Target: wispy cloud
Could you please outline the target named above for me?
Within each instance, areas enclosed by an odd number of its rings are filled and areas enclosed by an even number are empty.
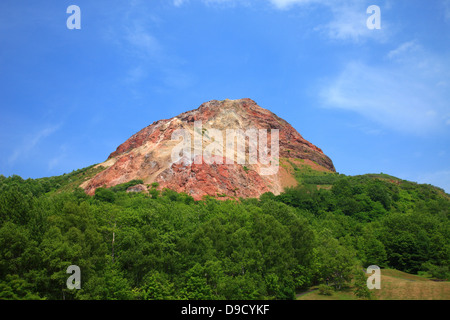
[[[174,0],[173,3],[176,7],[178,7],[182,5],[182,4],[186,2],[186,0]]]
[[[139,82],[147,76],[147,72],[146,68],[141,65],[136,65],[138,66],[133,67],[130,69],[129,69],[127,74],[125,78],[125,81],[130,84],[138,83]]]
[[[421,135],[449,128],[450,110],[449,106],[450,96],[448,77],[450,70],[450,62],[448,58],[437,56],[420,47],[415,41],[405,43],[390,51],[386,56],[388,63],[381,66],[372,65],[359,61],[351,61],[343,69],[341,73],[321,88],[320,95],[324,106],[352,111],[372,120],[382,126],[403,132]]]
[[[126,27],[126,32],[124,36],[124,39],[127,45],[126,48],[129,48],[131,54],[136,56],[142,59],[160,59],[163,53],[162,46],[156,38],[151,32],[146,29],[144,23],[140,22],[134,22],[133,25]]]
[[[144,1],[135,0],[131,5],[120,7],[124,12],[120,14],[121,18],[121,24],[112,24],[107,31],[106,39],[117,48],[124,58],[124,62],[127,66],[125,73],[121,79],[128,87],[135,98],[140,97],[141,85],[148,79],[156,80],[168,87],[173,88],[177,88],[181,86],[189,86],[191,77],[183,71],[183,66],[184,60],[168,46],[164,43],[164,39],[158,31],[160,24],[164,22],[163,20],[150,10],[151,6]],[[187,2],[186,0],[176,0],[171,3],[177,7],[181,6]]]
[[[270,3],[273,7],[277,9],[284,10],[290,9],[297,5],[301,5],[320,4],[328,5],[343,0],[259,0],[255,1],[247,0],[173,0],[173,4],[178,7],[191,1],[201,2],[208,5],[221,4],[232,4],[236,5],[241,4],[247,5],[251,4]]]
[[[356,42],[360,42],[366,39],[375,40],[383,42],[388,38],[388,32],[390,23],[382,19],[382,28],[378,30],[371,30],[367,28],[367,20],[370,16],[367,12],[367,7],[373,3],[368,1],[354,0],[269,0],[276,8],[284,10],[293,8],[295,6],[299,6],[311,10],[315,8],[319,10],[327,10],[331,13],[331,17],[328,23],[318,25],[314,30],[323,34],[330,39],[342,41],[344,40]],[[388,9],[387,5],[382,9]]]
[[[64,144],[60,146],[58,155],[52,158],[48,163],[48,170],[50,171],[54,169],[56,167],[61,164],[61,162],[65,159],[67,155],[66,150],[67,152],[67,145]]]
[[[387,54],[387,58],[392,60],[396,60],[403,59],[412,53],[417,53],[417,52],[420,48],[420,47],[415,40],[411,40],[413,41],[409,41],[402,44],[398,47],[392,50]]]
[[[136,84],[145,79],[148,75],[151,69],[151,67],[162,63],[165,58],[163,47],[157,39],[145,26],[145,24],[138,20],[125,27],[121,40],[120,45],[130,62],[130,66],[124,79],[129,84]]]
[[[281,10],[289,9],[296,5],[307,5],[314,4],[329,5],[333,2],[329,0],[268,0],[270,3],[278,9],[283,9]],[[335,4],[338,1],[334,0]]]
[[[298,6],[303,10],[325,10],[331,14],[329,22],[324,24],[318,25],[314,30],[333,40],[345,40],[359,42],[367,38],[381,41],[385,41],[388,36],[388,22],[383,22],[384,27],[380,30],[368,30],[366,23],[369,16],[366,11],[369,4],[373,4],[368,1],[354,0],[265,0],[259,1],[237,0],[191,0],[201,2],[208,5],[221,5],[225,4],[253,6],[264,4],[268,4],[273,8],[277,10],[290,10]],[[188,0],[174,0],[173,4],[178,7],[188,2]]]
[[[12,153],[8,159],[9,164],[12,165],[20,158],[27,157],[32,153],[42,140],[56,132],[61,126],[61,124],[58,125],[46,127],[37,132],[30,137],[29,136],[24,139],[23,143],[14,149]]]
[[[446,20],[450,22],[450,0],[442,0],[441,4],[442,4],[444,16]]]
[[[326,5],[332,13],[332,18],[328,23],[317,26],[315,31],[319,31],[332,40],[344,41],[361,42],[367,40],[374,40],[380,42],[385,42],[389,37],[390,23],[386,21],[382,17],[382,24],[381,29],[375,30],[370,30],[367,26],[367,19],[371,16],[366,12],[367,8],[367,4],[363,1],[352,1],[348,2],[326,2]]]

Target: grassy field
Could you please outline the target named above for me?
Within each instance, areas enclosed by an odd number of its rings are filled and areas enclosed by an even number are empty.
[[[375,300],[450,300],[450,282],[447,281],[443,282],[434,281],[420,276],[408,274],[400,271],[389,269],[383,269],[381,272],[381,289],[377,290],[373,290]],[[358,299],[353,293],[353,288],[351,287],[342,291],[335,292],[330,296],[320,295],[316,287],[312,287],[310,292],[304,293],[300,293],[296,296],[298,300],[354,300]]]

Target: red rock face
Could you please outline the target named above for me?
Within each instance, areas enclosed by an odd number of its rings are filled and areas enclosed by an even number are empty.
[[[159,182],[161,188],[168,188],[180,192],[185,192],[192,196],[197,200],[204,196],[237,197],[257,197],[263,193],[271,191],[261,176],[256,171],[250,170],[245,170],[244,166],[232,164],[226,164],[224,159],[222,164],[208,164],[202,159],[201,164],[196,164],[184,165],[181,163],[173,164],[170,169],[165,171],[158,177],[157,182]]]
[[[268,191],[278,194],[283,190],[286,173],[281,166],[276,174],[268,175],[261,174],[263,166],[260,162],[239,164],[232,160],[233,164],[227,164],[225,145],[226,130],[265,129],[268,133],[267,145],[270,151],[271,130],[279,129],[279,159],[289,158],[311,160],[324,170],[335,172],[332,162],[320,149],[304,139],[291,125],[271,112],[260,107],[251,99],[218,101],[214,100],[203,104],[197,109],[183,113],[171,119],[158,121],[136,133],[121,145],[101,165],[106,169],[81,185],[88,194],[94,194],[96,188],[104,186],[109,187],[135,179],[142,179],[147,184],[159,182],[159,189],[169,188],[178,192],[185,192],[199,201],[204,195],[226,197],[257,197]],[[193,136],[198,133],[203,143],[202,152],[195,157],[193,139],[191,157],[183,157],[182,161],[173,161],[172,151],[179,141],[172,140],[172,133],[181,128]],[[203,157],[205,148],[214,140],[213,129],[223,132],[224,141],[220,145],[224,153],[212,157],[214,163],[209,162]],[[202,132],[194,133],[194,123],[198,124],[200,120],[202,124]],[[250,145],[246,145],[243,156],[248,155]],[[256,143],[257,149],[261,145]],[[240,151],[235,151],[235,155]]]

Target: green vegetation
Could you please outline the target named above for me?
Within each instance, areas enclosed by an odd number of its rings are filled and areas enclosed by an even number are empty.
[[[381,290],[368,290],[366,285],[367,275],[360,271],[359,274],[355,274],[355,279],[350,283],[348,287],[340,291],[329,290],[327,295],[322,294],[321,290],[321,286],[315,286],[307,292],[298,294],[298,300],[366,300],[370,299],[381,300],[448,300],[450,295],[450,282],[446,281],[437,281],[391,269],[381,269]]]
[[[321,295],[330,296],[332,295],[334,291],[332,287],[326,284],[320,284],[318,287],[319,294]]]
[[[159,185],[159,183],[157,182],[153,182],[151,185],[152,188],[157,188]]]
[[[450,209],[449,196],[438,188],[405,181],[384,174],[349,177],[337,174],[307,173],[297,170],[303,182],[300,187],[290,188],[278,196],[267,192],[258,199],[220,200],[209,197],[197,202],[191,196],[166,189],[158,191],[155,183],[147,193],[126,193],[128,187],[143,182],[137,180],[108,189],[100,187],[92,198],[77,186],[98,169],[90,167],[59,177],[24,180],[18,176],[0,177],[0,299],[295,299],[295,293],[320,286],[320,294],[312,291],[309,296],[373,299],[364,288],[364,275],[354,271],[372,265],[443,279],[449,278],[450,237],[448,216]],[[82,290],[68,290],[65,285],[68,277],[66,270],[70,264],[81,268]],[[449,299],[448,291],[440,290],[436,295]],[[398,288],[398,283],[386,281],[387,287]],[[416,276],[428,283],[447,284]],[[317,188],[324,183],[330,188]]]
[[[111,191],[116,192],[125,191],[130,187],[140,184],[142,184],[144,183],[143,180],[132,180],[126,183],[120,184],[110,188]]]

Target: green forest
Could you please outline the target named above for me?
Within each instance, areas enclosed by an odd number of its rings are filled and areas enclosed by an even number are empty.
[[[352,281],[365,281],[361,271],[371,264],[415,274],[426,274],[437,279],[448,279],[450,252],[449,214],[450,208],[449,195],[439,188],[402,180],[382,174],[347,176],[341,174],[299,175],[300,185],[277,195],[266,193],[258,199],[223,200],[209,197],[197,202],[189,195],[168,190],[158,190],[158,184],[148,185],[149,193],[126,192],[128,187],[143,182],[134,181],[108,189],[99,187],[94,196],[88,196],[76,185],[96,169],[90,167],[57,177],[25,180],[18,176],[0,177],[0,299],[94,300],[223,299],[295,299],[295,294],[314,285],[326,286],[332,290],[342,290]],[[69,290],[65,284],[69,275],[65,270],[71,265],[78,265],[81,271],[81,289]],[[362,298],[369,296],[360,285],[358,293]]]

